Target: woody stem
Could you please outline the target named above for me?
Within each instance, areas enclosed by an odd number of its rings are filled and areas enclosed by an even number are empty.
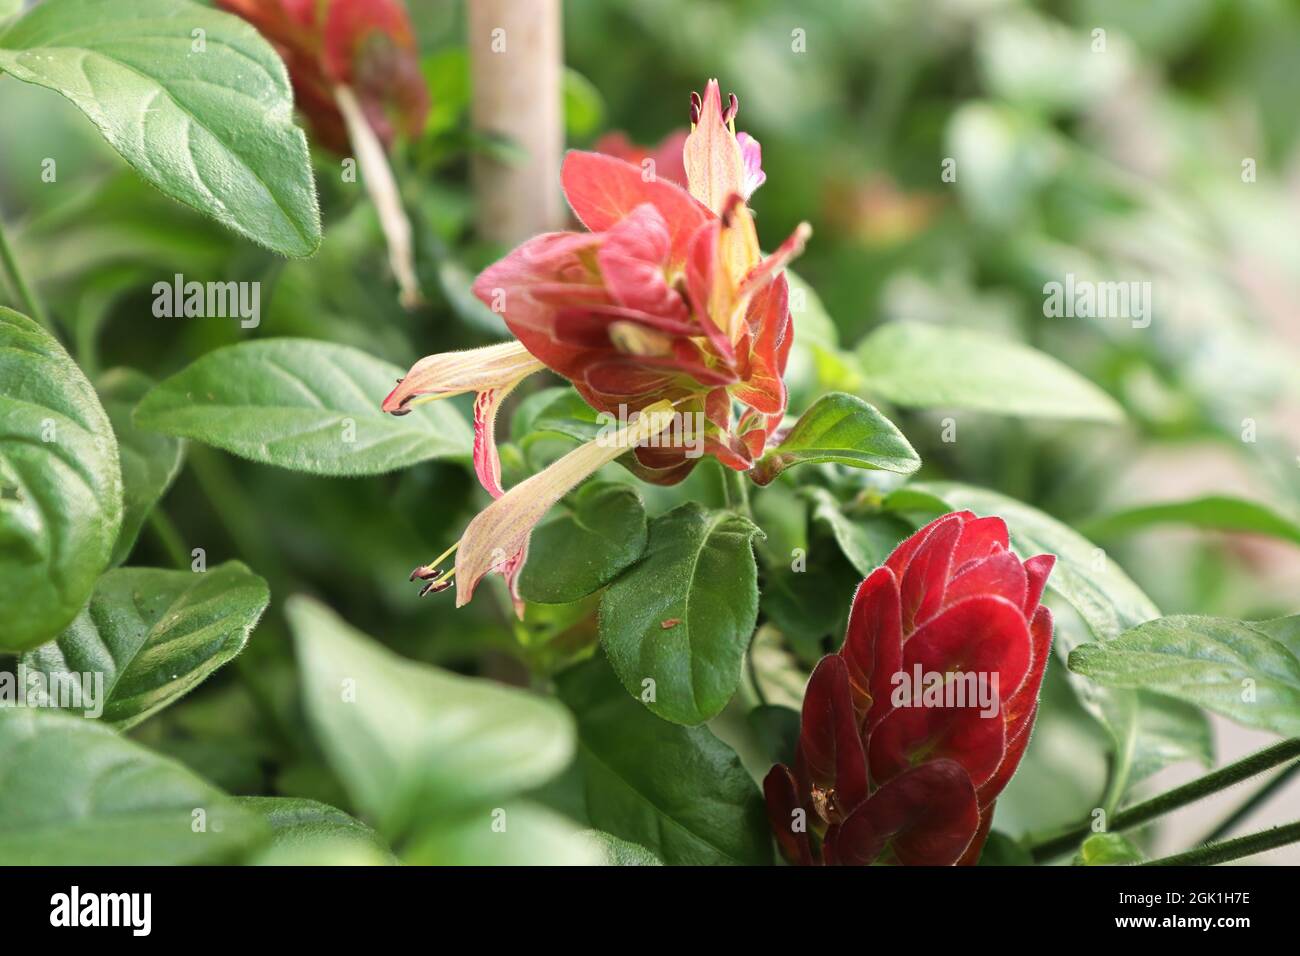
[[[1114,814],[1105,830],[1118,833],[1136,827],[1281,764],[1300,756],[1300,738],[1293,738],[1265,749],[1174,789]],[[1088,822],[1029,847],[1035,862],[1043,862],[1072,850],[1094,831]]]

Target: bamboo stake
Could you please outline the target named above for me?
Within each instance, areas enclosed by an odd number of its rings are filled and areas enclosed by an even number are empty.
[[[509,139],[527,155],[521,162],[510,162],[479,149],[474,155],[471,171],[477,203],[478,230],[482,239],[512,245],[540,232],[562,228],[565,220],[558,181],[563,143],[561,0],[468,0],[468,18],[472,92],[471,116],[476,133]]]

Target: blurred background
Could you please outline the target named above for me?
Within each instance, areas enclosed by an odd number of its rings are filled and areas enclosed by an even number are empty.
[[[791,376],[794,411],[826,388],[855,388],[854,347],[875,326],[896,319],[976,328],[1033,343],[1104,387],[1130,416],[1126,427],[961,415],[959,442],[942,441],[942,415],[890,411],[926,462],[924,477],[958,479],[1018,497],[1075,526],[1128,505],[1217,493],[1240,494],[1295,514],[1300,493],[1300,113],[1295,103],[1300,6],[1288,0],[822,0],[814,5],[785,0],[564,0],[564,119],[567,145],[587,148],[615,129],[648,148],[686,125],[688,96],[712,76],[740,98],[739,126],[761,141],[768,182],[753,198],[761,239],[770,248],[806,218],[815,234],[796,269],[824,305],[829,321],[801,328]],[[518,145],[474,132],[463,3],[410,0],[432,107],[422,136],[397,144],[392,163],[416,231],[417,267],[430,303],[411,313],[398,305],[377,217],[358,186],[341,181],[337,155],[314,148],[325,226],[324,246],[312,260],[280,260],[159,195],[133,175],[75,109],[50,92],[0,78],[0,207],[22,258],[90,376],[124,364],[162,379],[211,349],[253,336],[307,336],[355,345],[404,367],[423,354],[502,339],[504,326],[467,293],[474,273],[504,250],[475,236],[470,164],[483,151],[509,162]],[[289,793],[347,805],[302,731],[290,645],[279,607],[289,593],[312,593],[407,656],[516,680],[545,669],[555,638],[590,640],[582,611],[537,611],[515,626],[499,591],[461,611],[416,597],[406,574],[456,537],[481,494],[465,469],[434,462],[376,479],[321,479],[248,463],[191,445],[185,469],[130,563],[168,565],[178,549],[205,547],[210,564],[236,556],[270,580],[273,607],[244,654],[194,695],[134,732],[237,793]],[[1179,528],[1097,538],[1165,612],[1262,618],[1300,611],[1300,549],[1272,539]],[[998,827],[1013,834],[1085,815],[1105,774],[1103,734],[1049,671],[1050,709],[1021,774],[999,804]],[[150,287],[170,275],[262,281],[262,323],[252,334],[231,320],[155,320]],[[1151,283],[1152,319],[1045,317],[1045,282],[1077,280]],[[1165,852],[1185,848],[1242,796],[1235,790],[1175,815],[1149,845]],[[1214,719],[1219,764],[1270,739]],[[1280,823],[1300,801],[1298,780],[1253,820]],[[1158,789],[1203,770],[1180,764],[1148,784]],[[59,161],[54,183],[40,176],[47,157]],[[1295,847],[1267,859],[1300,862]]]

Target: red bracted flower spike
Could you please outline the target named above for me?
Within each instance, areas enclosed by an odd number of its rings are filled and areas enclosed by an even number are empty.
[[[804,223],[768,257],[761,254],[747,199],[763,180],[757,141],[734,130],[736,101],[723,106],[717,81],[710,81],[703,96],[692,99],[693,129],[684,140],[671,139],[655,154],[637,150],[624,141],[606,141],[604,148],[616,154],[570,151],[562,165],[562,187],[575,215],[590,232],[550,233],[530,239],[478,276],[473,291],[488,306],[501,313],[511,332],[535,358],[570,381],[593,408],[621,419],[658,401],[670,401],[692,430],[691,442],[636,449],[639,476],[662,485],[682,480],[704,451],[739,472],[751,469],[784,415],[787,399],[783,376],[793,336],[784,265],[800,252],[811,230]],[[675,163],[665,150],[678,151]]]
[[[1052,617],[1039,600],[1056,558],[1045,554],[1022,561],[1010,550],[1005,522],[964,511],[942,516],[905,541],[857,588],[843,648],[817,664],[807,687],[794,769],[776,765],[763,783],[770,821],[783,855],[790,863],[946,865],[976,863],[988,832],[996,798],[1013,775],[1028,743],[1052,634]]]
[[[310,120],[315,140],[336,152],[347,153],[350,148],[345,122],[336,102],[335,87],[343,86],[352,88],[373,130],[387,148],[399,131],[412,138],[422,131],[429,107],[428,88],[420,69],[415,39],[403,0],[219,0],[217,5],[248,20],[275,46],[288,67],[299,109]]]

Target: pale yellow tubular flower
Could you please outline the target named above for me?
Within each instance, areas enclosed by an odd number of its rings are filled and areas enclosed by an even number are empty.
[[[532,530],[552,506],[599,468],[669,427],[673,419],[672,402],[660,401],[644,409],[636,421],[605,437],[600,437],[570,452],[539,473],[517,485],[491,503],[470,522],[459,543],[454,572],[456,580],[456,605],[461,607],[469,601],[478,582],[489,571],[500,569],[526,546]]]
[[[500,344],[467,350],[430,355],[418,361],[385,400],[382,407],[385,412],[399,414],[409,410],[411,405],[470,392],[478,392],[510,387],[528,375],[546,367],[516,340]]]

